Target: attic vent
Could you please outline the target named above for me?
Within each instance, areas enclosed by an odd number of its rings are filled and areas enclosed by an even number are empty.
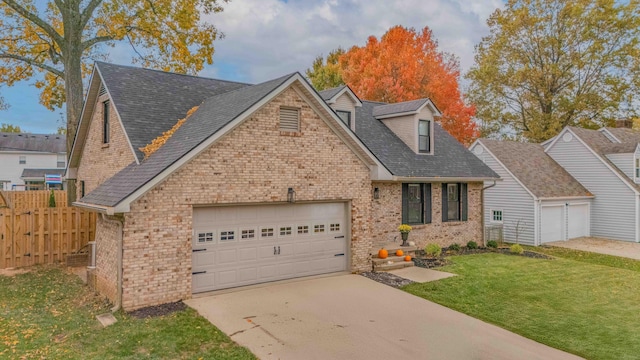
[[[107,93],[107,91],[104,85],[102,84],[100,88],[99,93],[98,95],[101,96]]]
[[[300,127],[299,122],[300,124],[300,111],[298,108],[294,108],[280,107],[280,130],[282,131],[299,132]]]

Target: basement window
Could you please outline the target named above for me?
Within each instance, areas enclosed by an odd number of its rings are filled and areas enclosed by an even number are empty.
[[[300,132],[300,109],[296,108],[284,107],[280,107],[280,131],[293,132]]]

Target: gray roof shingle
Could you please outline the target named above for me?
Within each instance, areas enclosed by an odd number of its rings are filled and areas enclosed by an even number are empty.
[[[61,153],[66,153],[66,139],[65,135],[47,134],[11,133],[0,132],[0,151],[29,151],[38,152]]]
[[[145,146],[158,136],[169,129],[180,119],[184,118],[187,111],[193,107],[199,105],[207,98],[248,86],[249,84],[171,73],[154,70],[96,62],[97,67],[115,105],[138,160],[142,161],[144,154],[138,149]]]
[[[502,164],[537,197],[546,198],[577,196],[591,196],[592,194],[585,188],[562,167],[544,152],[543,146],[539,144],[510,141],[503,141],[484,139],[478,141],[495,155]]]
[[[115,206],[170,166],[237,117],[254,104],[258,102],[295,74],[290,74],[283,77],[252,86],[248,86],[206,99],[199,107],[167,141],[164,145],[140,164],[132,163],[112,177],[108,179],[97,188],[82,198],[79,202],[104,206]]]
[[[447,132],[438,123],[434,124],[434,155],[417,154],[411,149],[385,125],[373,115],[374,109],[382,103],[362,101],[363,106],[356,109],[356,134],[362,141],[393,175],[408,177],[477,178],[499,178],[499,176]]]
[[[329,89],[326,89],[318,92],[322,99],[326,101],[331,99],[332,98],[346,87],[346,85],[342,85],[337,87]]]
[[[417,111],[421,107],[427,102],[430,101],[428,98],[424,98],[415,100],[397,103],[390,104],[386,104],[375,106],[373,110],[373,116],[377,117],[394,114],[398,114]]]

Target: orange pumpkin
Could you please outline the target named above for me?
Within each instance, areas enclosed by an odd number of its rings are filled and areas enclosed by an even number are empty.
[[[396,256],[403,256],[404,254],[404,252],[400,249],[399,248],[396,252]]]
[[[378,254],[378,258],[382,259],[386,259],[388,256],[388,251],[385,249],[383,248],[379,250]]]
[[[408,255],[403,259],[407,262],[411,261],[411,256]]]

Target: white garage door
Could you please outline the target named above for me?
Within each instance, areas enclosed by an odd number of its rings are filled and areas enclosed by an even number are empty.
[[[297,204],[194,208],[194,227],[192,265],[192,289],[194,293],[247,285],[297,277],[342,271],[347,270],[347,243],[348,239],[345,209],[345,203],[323,203],[321,204]]]
[[[563,234],[564,214],[564,205],[559,206],[543,206],[541,209],[541,243],[563,240],[564,238]]]
[[[589,208],[588,204],[570,204],[568,207],[568,238],[570,239],[590,235],[589,222]]]

